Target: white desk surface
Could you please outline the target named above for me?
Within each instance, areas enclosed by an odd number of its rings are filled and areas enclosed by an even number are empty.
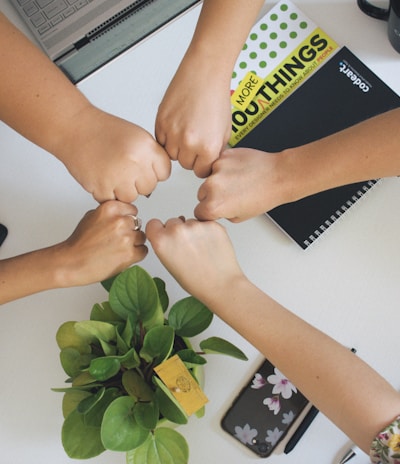
[[[400,291],[400,216],[399,211],[400,179],[395,178],[386,180],[307,251],[303,251],[263,216],[238,225],[225,222],[244,270],[255,283],[283,304],[345,345],[357,347],[359,355],[385,376],[396,388],[400,387],[400,371],[391,353],[398,338]],[[60,436],[62,422],[61,395],[50,391],[51,387],[62,387],[65,377],[59,363],[55,334],[62,321],[86,319],[93,303],[104,299],[105,291],[97,284],[86,287],[46,292],[5,305],[1,308],[0,347],[1,394],[0,401],[0,462],[6,464],[73,463],[63,452]],[[0,123],[1,151],[4,165],[0,172],[0,221],[9,227],[9,235],[0,250],[1,259],[61,241],[69,235],[85,212],[95,206],[95,202],[72,178],[59,162]],[[189,42],[199,11],[199,6],[79,85],[80,89],[99,107],[139,124],[152,132],[158,104]],[[220,429],[219,421],[232,400],[263,357],[221,321],[215,318],[206,335],[218,334],[239,345],[249,356],[248,363],[221,357],[210,357],[206,370],[206,393],[210,399],[204,419],[191,419],[189,425],[180,429],[189,443],[191,464],[228,462],[246,464],[262,462]],[[391,47],[386,37],[386,24],[369,18],[359,11],[355,0],[297,0],[298,6],[334,38],[351,49],[396,91],[400,94],[400,56]],[[171,179],[159,185],[151,197],[138,199],[137,205],[144,222],[153,217],[164,219],[182,214],[191,217],[200,180],[175,164]],[[349,440],[320,413],[296,448],[288,455],[275,453],[268,460],[271,464],[308,463],[333,464],[348,446]],[[141,265],[151,273],[165,279],[172,301],[185,294],[170,277],[151,251]],[[124,454],[106,453],[89,461],[98,464],[124,464]],[[22,24],[6,0],[0,0],[0,8],[18,25]],[[352,464],[368,462],[367,456],[352,460]],[[347,388],[362,388],[361,384]]]

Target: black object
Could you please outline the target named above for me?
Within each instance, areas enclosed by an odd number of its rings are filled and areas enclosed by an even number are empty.
[[[292,436],[289,440],[284,449],[284,453],[287,454],[291,452],[300,440],[315,418],[320,411],[314,406],[312,406]]]
[[[303,145],[332,134],[367,119],[400,106],[400,97],[393,91],[346,47],[343,47],[325,63],[305,82],[280,104],[261,122],[244,137],[236,146],[248,147],[269,152],[278,152],[284,149]],[[328,190],[276,208],[267,213],[274,221],[279,226],[304,249],[310,245],[376,183],[376,179]]]
[[[400,0],[390,0],[388,3],[388,8],[384,8],[378,7],[372,4],[366,0],[357,0],[358,5],[361,10],[366,14],[376,19],[384,20],[388,20],[388,37],[390,42],[395,50],[400,53]]]
[[[238,395],[221,421],[221,425],[224,430],[260,457],[268,457],[285,436],[299,415],[309,402],[295,387],[291,388],[291,384],[268,360],[264,360],[243,389]],[[280,393],[285,384],[287,395]],[[270,406],[264,402],[268,398]]]
[[[8,232],[7,228],[2,224],[0,224],[0,245],[1,245],[7,236]]]

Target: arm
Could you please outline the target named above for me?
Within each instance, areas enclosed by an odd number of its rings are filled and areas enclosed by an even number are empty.
[[[214,164],[212,170],[212,175],[200,186],[198,194],[199,203],[195,210],[196,217],[203,220],[210,220],[224,217],[238,222],[263,213],[281,205],[330,188],[371,179],[400,175],[400,108],[370,119],[352,127],[312,143],[273,154],[246,148],[227,149]]]
[[[201,12],[192,41],[160,105],[155,127],[157,140],[164,146],[172,160],[178,160],[185,169],[193,169],[197,176],[205,177],[209,174],[212,162],[217,158],[229,139],[231,127],[230,83],[233,68],[238,55],[255,20],[264,0],[204,0]]]
[[[170,161],[167,154],[146,131],[133,124],[108,114],[94,107],[84,96],[63,74],[60,70],[0,13],[0,80],[0,119],[30,140],[56,156],[67,168],[80,184],[100,202],[116,198],[128,202],[134,201],[138,194],[148,194],[153,190],[158,180],[165,180],[170,174]]]
[[[51,289],[84,285],[100,281],[115,275],[130,265],[143,259],[147,253],[144,233],[140,231],[134,231],[134,223],[133,218],[127,215],[137,215],[137,210],[135,206],[115,201],[109,201],[99,206],[96,210],[88,212],[81,221],[71,236],[63,242],[56,245],[0,261],[0,304],[42,291]]]
[[[198,222],[192,219],[185,223],[180,219],[170,219],[164,226],[158,219],[147,223],[146,232],[156,254],[185,290],[200,300],[250,342],[291,380],[313,404],[325,414],[367,453],[374,437],[400,413],[400,395],[379,375],[351,352],[283,307],[251,283],[243,274],[238,264],[230,241],[223,227],[214,222]],[[363,385],[362,389],[350,389],[350,385]]]

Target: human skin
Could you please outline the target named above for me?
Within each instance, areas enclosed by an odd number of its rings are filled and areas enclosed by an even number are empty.
[[[154,218],[146,225],[146,234],[157,256],[184,289],[199,300],[252,344],[297,386],[310,401],[329,418],[361,448],[368,454],[373,438],[400,414],[400,394],[375,371],[350,351],[285,308],[250,282],[240,269],[232,245],[224,228],[215,221],[200,222],[194,219],[173,218],[164,223]],[[355,387],[362,384],[362,388]]]
[[[94,210],[90,211],[85,215],[69,238],[62,242],[51,246],[6,259],[0,260],[0,305],[19,298],[46,290],[76,286],[80,286],[101,281],[117,274],[132,264],[142,260],[146,255],[148,250],[145,244],[146,238],[143,231],[135,230],[135,223],[133,216],[137,216],[137,208],[129,204],[111,200],[103,203]]]
[[[225,217],[233,222],[240,222],[261,214],[283,204],[335,187],[371,179],[400,175],[400,108],[382,114],[327,137],[305,145],[288,149],[278,153],[270,153],[247,148],[234,148],[225,150],[213,164],[211,174],[198,189],[198,202],[195,208],[195,216],[201,220],[212,220]]]
[[[156,138],[165,149],[172,160],[176,160],[186,169],[191,169],[199,177],[206,177],[210,173],[212,163],[219,157],[221,150],[225,148],[230,135],[231,123],[230,85],[233,68],[249,32],[265,0],[204,0],[200,16],[192,40],[178,69],[159,107],[155,127]]]

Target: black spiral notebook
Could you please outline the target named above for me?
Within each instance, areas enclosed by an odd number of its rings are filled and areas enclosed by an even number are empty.
[[[281,103],[261,122],[244,137],[236,146],[248,147],[271,152],[277,152],[284,149],[305,144],[332,134],[381,113],[400,106],[400,97],[366,66],[347,47],[342,47],[306,81]],[[275,223],[304,249],[311,245],[320,236],[341,216],[361,198],[376,184],[377,180],[373,179],[368,181],[344,186],[325,191],[305,198],[298,201],[280,206],[266,213]]]

